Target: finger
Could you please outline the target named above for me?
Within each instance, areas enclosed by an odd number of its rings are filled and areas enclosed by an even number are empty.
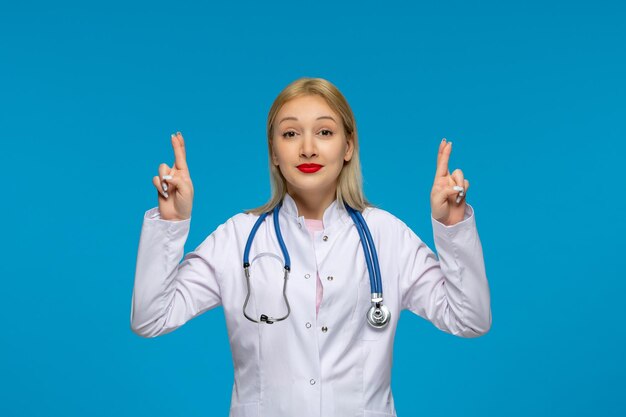
[[[173,175],[167,175],[163,177],[163,183],[165,183],[169,184],[170,188],[170,192],[174,189],[181,187],[183,185],[183,181],[180,175],[175,174]]]
[[[440,153],[437,164],[436,176],[442,177],[448,175],[449,175],[448,164],[452,146],[452,142],[447,142],[443,147]],[[445,142],[445,137],[444,140]]]
[[[163,163],[162,162],[159,166],[158,171],[159,175],[162,179],[162,177],[168,175],[172,175],[173,168],[170,168],[167,164]]]
[[[447,143],[445,138],[443,138],[439,146],[437,160],[437,165],[439,165],[439,162],[444,148],[446,144]]]
[[[459,193],[454,187],[450,186],[446,187],[445,187],[435,195],[433,199],[433,203],[437,206],[441,206],[447,202],[449,203],[451,198],[455,195]]]
[[[174,170],[164,163],[163,163],[159,165],[159,175],[161,183],[162,189],[167,192],[172,192],[169,188],[168,183],[173,175],[174,174]]]
[[[462,186],[458,186],[454,186],[446,187],[441,193],[442,199],[450,200],[448,199],[453,198],[456,196],[455,201],[457,204],[461,201],[463,197],[464,196],[460,194],[460,190],[462,193]]]
[[[154,176],[153,179],[153,184],[158,191],[160,195],[164,198],[168,198],[169,194],[165,191],[164,190],[161,185],[162,184],[160,179],[159,176]]]
[[[444,197],[448,199],[453,196],[458,195],[462,189],[460,186],[451,186],[443,189],[441,192]]]
[[[184,140],[181,133],[178,131],[176,135],[172,134],[171,141],[172,139],[172,145],[174,149],[175,157],[175,161],[174,168],[182,170],[187,170],[186,155]]]
[[[172,175],[172,168],[170,168],[167,164],[163,163],[159,165],[158,171],[161,181],[165,181],[163,179],[164,176]],[[167,184],[163,184],[166,185],[163,187],[166,192],[167,190]]]
[[[459,169],[455,169],[451,175],[452,180],[456,185],[452,188],[454,188],[459,191],[459,193],[456,198],[455,201],[458,205],[462,199],[464,195],[465,190],[464,187],[464,177],[463,172]]]
[[[469,189],[469,182],[466,178],[464,181],[464,186],[463,188],[459,186],[455,186],[455,188],[462,190],[457,197],[455,201],[456,201],[457,205],[462,199],[466,198],[468,187]]]
[[[466,178],[464,181],[464,191],[463,191],[459,194],[463,197],[464,196],[466,196],[469,186],[469,182]]]
[[[459,169],[455,169],[451,175],[451,176],[455,184],[462,187],[464,186],[464,176],[463,172]]]

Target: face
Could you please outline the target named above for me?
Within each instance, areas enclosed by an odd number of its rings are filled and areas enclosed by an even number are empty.
[[[275,121],[272,142],[272,158],[274,165],[278,166],[288,184],[288,191],[295,192],[333,193],[336,188],[337,180],[345,161],[350,161],[353,151],[353,141],[346,138],[341,118],[329,107],[324,98],[316,95],[310,95],[293,99],[284,104],[277,114]],[[301,164],[316,164],[322,166],[318,170],[306,169]]]

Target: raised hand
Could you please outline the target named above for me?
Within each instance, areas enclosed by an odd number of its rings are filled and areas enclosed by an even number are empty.
[[[451,175],[448,169],[448,164],[452,147],[452,142],[446,142],[445,137],[440,144],[439,148],[435,178],[430,196],[431,204],[431,213],[433,218],[446,225],[453,225],[463,220],[466,206],[466,194],[469,187],[469,181],[465,179],[462,170],[456,169]]]
[[[153,183],[158,191],[158,206],[162,220],[185,220],[190,218],[192,209],[194,189],[186,161],[186,154],[184,140],[181,133],[177,131],[177,135],[171,134],[171,140],[175,156],[175,162],[171,168],[165,163],[160,164],[158,169],[159,175],[153,177]]]

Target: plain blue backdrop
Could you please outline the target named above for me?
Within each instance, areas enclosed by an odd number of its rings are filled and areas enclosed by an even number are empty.
[[[263,204],[269,196],[265,122],[272,101],[287,84],[302,76],[327,78],[344,93],[354,110],[360,135],[365,193],[371,201],[405,221],[433,250],[429,200],[439,142],[445,137],[454,142],[449,171],[460,167],[471,184],[467,198],[473,206],[483,247],[492,300],[493,325],[487,336],[465,340],[445,333],[407,310],[402,314],[396,335],[392,387],[399,416],[624,416],[625,411],[625,209],[623,156],[626,149],[626,10],[617,2],[465,2],[237,2],[230,5],[206,2],[59,2],[0,5],[0,120],[4,171],[0,212],[4,222],[1,270],[0,416],[227,416],[233,380],[232,363],[222,308],[209,311],[174,332],[154,339],[143,339],[130,331],[130,305],[139,235],[144,212],[158,204],[152,180],[160,163],[173,163],[170,133],[183,131],[195,192],[193,215],[186,251],[192,250],[221,223],[239,211]]]

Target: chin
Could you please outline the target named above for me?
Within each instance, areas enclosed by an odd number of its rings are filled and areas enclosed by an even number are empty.
[[[333,182],[328,180],[325,175],[317,176],[313,174],[305,174],[296,169],[298,171],[294,174],[295,178],[286,178],[288,185],[288,189],[297,192],[319,193],[327,190],[333,186]],[[336,177],[335,182],[336,184],[337,178]]]

